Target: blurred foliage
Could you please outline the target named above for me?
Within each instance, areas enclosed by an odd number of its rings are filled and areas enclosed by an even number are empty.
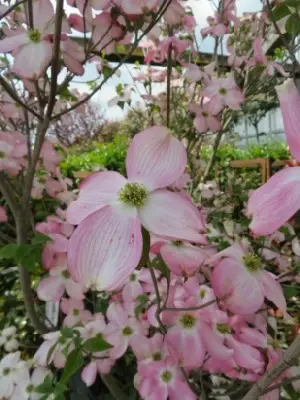
[[[210,174],[209,178],[212,180],[216,179],[223,189],[228,185],[229,171],[231,175],[235,175],[237,177],[243,177],[244,181],[244,185],[243,190],[246,191],[260,186],[261,182],[261,173],[260,168],[231,168],[230,165],[231,161],[236,160],[248,160],[260,158],[269,158],[273,161],[278,160],[286,160],[290,158],[290,154],[286,142],[275,140],[264,144],[252,144],[244,148],[238,148],[231,144],[225,144],[219,147],[216,154],[216,162]],[[200,159],[206,162],[208,161],[212,152],[212,147],[202,147],[201,152]]]
[[[129,141],[127,137],[122,135],[116,137],[109,143],[105,143],[93,142],[89,145],[89,149],[82,151],[81,147],[72,148],[65,161],[61,163],[61,169],[64,174],[72,178],[74,171],[96,171],[105,168],[109,170],[113,170],[125,174],[125,159]]]

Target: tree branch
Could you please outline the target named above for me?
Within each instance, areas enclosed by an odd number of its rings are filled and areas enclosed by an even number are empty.
[[[26,2],[28,0],[22,0],[18,2],[17,2],[10,7],[3,13],[0,16],[0,21],[4,18],[16,8]]]
[[[23,244],[27,242],[27,232],[28,234],[26,219],[23,214],[18,200],[14,194],[12,188],[9,183],[6,179],[3,172],[0,176],[0,189],[14,217],[16,225],[17,231],[17,244]],[[19,273],[20,279],[26,311],[31,322],[33,326],[38,332],[43,333],[47,332],[46,326],[42,323],[37,314],[35,310],[34,303],[35,305],[34,298],[31,288],[31,281],[29,273],[27,269],[23,266],[19,266]]]
[[[241,400],[255,400],[259,398],[272,383],[277,378],[287,369],[291,367],[296,361],[300,356],[300,335],[298,335],[293,342],[289,348],[285,351],[283,355],[277,363],[268,371],[265,374],[258,382],[254,384],[250,390]]]

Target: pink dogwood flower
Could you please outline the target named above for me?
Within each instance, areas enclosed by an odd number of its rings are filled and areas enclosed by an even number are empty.
[[[35,391],[38,386],[42,384],[47,376],[53,376],[50,370],[44,367],[38,367],[34,369],[30,377],[29,369],[24,369],[25,375],[22,380],[18,381],[15,387],[12,395],[9,400],[41,400],[42,395]]]
[[[269,61],[263,50],[263,40],[260,36],[253,41],[253,45],[254,57],[256,61],[256,62],[260,63],[265,66],[267,71],[268,75],[273,76],[276,70],[283,76],[287,77],[290,74],[287,72],[285,72],[284,68],[279,64],[273,61]]]
[[[101,51],[105,50],[108,54],[113,53],[116,41],[121,39],[123,35],[123,31],[120,26],[112,18],[110,12],[104,12],[96,16],[96,17],[93,21],[93,25],[95,25],[92,36],[93,42],[96,48]]]
[[[137,335],[132,338],[131,343],[131,347],[140,365],[143,363],[148,363],[153,361],[157,361],[164,360],[169,356],[165,339],[162,334],[157,333],[150,338],[143,336],[139,336]]]
[[[27,146],[25,136],[18,132],[6,132],[0,131],[0,170],[4,170],[13,176],[17,175],[20,171],[26,164],[25,163],[24,157],[27,153]]]
[[[82,300],[71,299],[63,298],[61,301],[61,309],[64,314],[66,314],[63,324],[67,326],[71,327],[75,325],[80,322],[86,323],[91,317],[91,315],[90,311],[84,309],[84,304]]]
[[[115,172],[101,172],[91,175],[82,183],[78,200],[70,204],[66,214],[68,222],[79,225],[69,241],[68,258],[68,265],[71,275],[75,281],[80,282],[87,288],[94,287],[100,290],[110,291],[121,287],[136,267],[140,259],[142,248],[141,224],[150,232],[164,237],[201,243],[204,237],[201,233],[204,229],[203,220],[200,212],[190,201],[179,194],[165,189],[180,177],[185,170],[186,162],[186,152],[183,146],[171,133],[166,127],[153,127],[143,131],[135,136],[129,148],[126,159],[127,179]]]
[[[71,278],[66,266],[67,265],[62,265],[51,269],[49,273],[50,277],[41,280],[37,289],[37,293],[39,298],[44,301],[50,301],[55,302],[59,301],[65,292],[72,298],[80,300],[84,299],[84,289],[82,284],[74,282]]]
[[[293,79],[287,79],[283,84],[276,87],[276,90],[278,95],[285,133],[291,154],[298,161],[300,161],[300,136],[299,131],[300,117],[299,113],[300,105],[300,95],[299,91],[294,82]]]
[[[138,373],[136,377],[137,389],[144,400],[175,400],[179,399],[190,400],[196,400],[196,395],[194,394],[186,383],[178,366],[170,357],[164,360],[147,363],[138,364]]]
[[[36,352],[33,358],[34,363],[39,366],[46,367],[53,363],[56,368],[63,368],[66,362],[68,354],[70,354],[75,347],[72,339],[66,338],[62,336],[60,331],[55,331],[43,335],[44,342],[40,346]],[[50,353],[51,349],[54,350]]]
[[[233,245],[217,254],[211,258],[210,263],[216,265],[212,273],[211,280],[212,286],[217,296],[223,299],[225,306],[232,312],[238,314],[250,314],[255,312],[261,308],[264,302],[265,297],[272,302],[284,313],[286,313],[286,302],[280,285],[276,280],[274,275],[263,269],[262,260],[252,252],[250,248],[247,244],[240,242]],[[247,302],[242,300],[247,298]]]
[[[12,395],[15,388],[15,385],[19,382],[24,382],[24,378],[26,379],[27,372],[26,363],[20,359],[21,352],[17,352],[8,354],[3,357],[0,362],[0,398],[11,398]]]
[[[109,322],[105,330],[105,338],[114,346],[109,352],[111,358],[116,359],[121,357],[125,353],[127,349],[131,344],[131,342],[136,335],[141,336],[145,336],[148,330],[147,325],[144,321],[139,321],[134,317],[128,316],[128,314],[124,308],[121,304],[111,304],[108,309],[107,315]]]
[[[239,110],[241,105],[244,101],[244,96],[240,89],[237,87],[236,83],[232,74],[229,77],[216,79],[211,81],[201,93],[202,96],[210,98],[209,108],[210,112],[214,115],[218,114],[223,108],[227,106],[234,110]]]
[[[166,336],[166,338],[168,349],[172,357],[178,362],[188,368],[198,368],[202,366],[206,352],[202,337],[202,326],[199,312],[195,311],[187,311],[185,312],[173,312],[169,318],[173,320],[171,327],[169,327]],[[172,313],[166,311],[165,313]],[[189,351],[185,350],[189,349]]]
[[[201,133],[204,133],[208,131],[215,132],[220,131],[221,129],[221,123],[219,119],[210,112],[211,108],[211,106],[210,102],[203,102],[203,104],[192,104],[194,103],[189,104],[189,110],[194,113],[196,114],[193,124],[197,131]]]
[[[119,0],[121,7],[126,14],[131,15],[136,15],[143,14],[147,13],[152,10],[158,5],[159,1],[160,0]]]
[[[249,227],[255,235],[269,235],[273,233],[287,222],[300,208],[300,199],[299,195],[300,191],[300,167],[289,167],[278,172],[269,179],[266,184],[257,189],[250,195],[247,207],[247,214],[253,218]]]
[[[161,240],[157,239],[159,240],[151,247],[151,251],[156,254],[160,253],[161,257],[172,272],[177,275],[189,276],[193,276],[202,264],[203,265],[204,261],[214,254],[214,249],[207,247],[199,247],[192,244],[188,242],[180,241],[181,240],[173,241]],[[203,244],[206,244],[207,242],[206,238],[203,238]]]
[[[193,82],[197,82],[201,80],[202,79],[204,79],[204,81],[208,81],[211,77],[214,71],[216,66],[216,62],[211,62],[211,63],[203,67],[199,67],[198,65],[190,63],[190,64],[185,65],[186,71],[184,75],[185,75],[185,77]]]
[[[300,188],[300,167],[292,167],[281,170],[270,178],[267,183],[256,190],[250,195],[247,209],[248,215],[252,216],[252,220],[250,227],[255,234],[260,235],[269,235],[273,233],[288,221],[300,208],[299,196]],[[292,80],[288,79],[285,83],[276,88],[278,94],[285,132],[291,153],[297,161],[300,161],[300,148],[299,131],[298,127],[300,122],[299,114],[300,96],[297,88]]]
[[[24,78],[35,79],[40,77],[51,62],[52,56],[52,47],[51,36],[54,31],[54,11],[52,3],[48,0],[41,0],[33,2],[33,13],[34,29],[28,29],[28,32],[24,31],[5,38],[0,41],[0,53],[13,52],[14,58],[14,64],[11,71]],[[67,26],[67,32],[70,30]]]

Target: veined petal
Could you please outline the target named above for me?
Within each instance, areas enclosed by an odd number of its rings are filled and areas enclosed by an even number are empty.
[[[49,42],[44,40],[38,43],[30,42],[20,49],[17,53],[15,57],[14,64],[12,71],[18,75],[24,78],[31,79],[38,79],[44,72],[50,63],[52,58],[52,44]]]
[[[141,226],[139,221],[137,215],[132,215],[124,214],[110,206],[106,206],[87,217],[77,228],[69,240],[68,257],[68,267],[72,277],[76,281],[82,283],[86,288],[95,287],[99,290],[111,291],[122,286],[136,267],[140,259],[142,250],[142,241]]]
[[[264,271],[262,275],[262,279],[261,283],[263,290],[263,292],[266,298],[274,303],[279,309],[281,311],[286,314],[286,306],[287,308],[285,297],[284,297],[282,288],[275,278],[272,274],[266,271]]]
[[[160,252],[163,259],[172,272],[176,274],[181,275],[183,272],[190,276],[194,275],[196,270],[200,267],[209,256],[209,254],[205,248],[200,248],[186,243],[181,246],[177,246],[171,243],[161,246]],[[204,235],[202,239],[205,239]]]
[[[254,275],[250,274],[238,261],[230,258],[224,258],[213,270],[211,277],[212,286],[216,295],[220,298],[225,298],[225,302],[229,310],[237,314],[249,314],[257,311],[262,305],[264,301],[264,296],[259,282]]]
[[[250,196],[248,204],[248,214],[252,216],[252,221],[249,228],[256,234],[261,235],[267,235],[271,234],[277,230],[295,214],[300,207],[300,167],[290,167],[282,170],[278,172],[268,180],[268,182],[253,192]]]
[[[284,126],[286,136],[290,151],[295,159],[300,162],[300,133],[299,129],[300,123],[300,115],[299,111],[300,107],[300,94],[293,80],[294,79],[288,79],[281,85],[276,87],[277,92],[280,103],[280,107],[282,115]]]
[[[151,190],[169,186],[181,176],[185,169],[187,162],[186,150],[180,141],[174,137],[168,128],[159,126],[155,126],[147,129],[135,135],[127,153],[126,164],[127,174],[130,181],[142,181]]]
[[[203,217],[200,212],[189,200],[178,194],[164,189],[160,189],[150,193],[144,205],[137,210],[142,224],[147,230],[156,235],[169,238],[185,240],[198,243],[203,243],[203,235],[199,232],[204,231]]]
[[[16,35],[10,36],[0,40],[0,53],[3,53],[10,52],[19,48],[25,45],[29,42],[29,39],[26,32]]]
[[[123,176],[116,172],[107,171],[105,172],[99,172],[91,175],[84,180],[81,184],[79,198],[70,204],[67,210],[67,221],[72,224],[77,225],[83,220],[95,211],[99,210],[109,204],[116,202],[118,191],[125,185],[127,181]]]
[[[55,20],[54,15],[54,9],[52,4],[50,0],[42,0],[38,1],[33,2],[33,13],[34,29],[38,29],[42,32],[46,31],[46,30],[49,24],[53,27],[50,31],[51,34],[54,30],[54,24]]]

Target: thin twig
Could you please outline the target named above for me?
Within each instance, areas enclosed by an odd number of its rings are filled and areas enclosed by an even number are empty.
[[[161,297],[160,295],[157,281],[153,267],[150,265],[148,266],[150,273],[155,291],[157,303],[157,309],[155,315],[160,327],[161,332],[165,335],[167,331],[166,328],[162,322],[160,317],[161,309]]]
[[[0,15],[0,21],[13,11],[15,11],[13,10],[27,1],[28,0],[20,0],[22,1],[17,2],[6,10],[5,12]]]
[[[166,307],[162,308],[162,311],[194,311],[202,309],[207,307],[215,303],[216,303],[216,299],[214,299],[199,306],[187,307],[188,308],[172,307]]]
[[[170,43],[168,48],[167,63],[167,110],[166,121],[166,125],[169,129],[170,125],[170,121],[171,103],[171,87],[172,67],[172,43]],[[169,29],[169,39],[172,35],[172,31],[173,30]]]

